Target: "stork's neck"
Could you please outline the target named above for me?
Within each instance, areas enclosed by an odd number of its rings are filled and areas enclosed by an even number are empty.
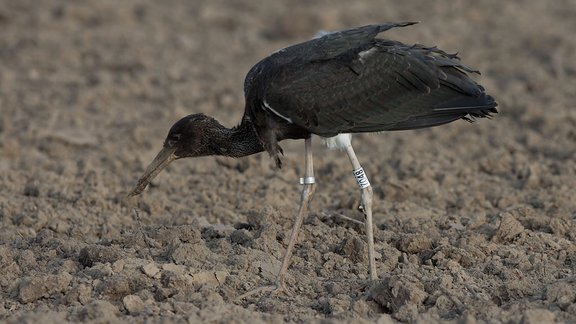
[[[226,129],[222,138],[222,142],[218,144],[221,155],[233,157],[242,157],[262,152],[264,149],[258,136],[251,122],[248,118],[243,118],[241,123],[237,126],[231,129]]]

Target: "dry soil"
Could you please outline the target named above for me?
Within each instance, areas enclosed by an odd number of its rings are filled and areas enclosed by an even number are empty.
[[[395,322],[512,323],[575,322],[576,315],[576,81],[576,4],[575,0],[445,1],[191,1],[97,0],[64,1],[0,0],[0,319],[11,323],[112,322],[270,322],[279,320],[302,322]],[[379,282],[369,288],[363,226],[344,217],[360,220],[359,193],[344,153],[326,150],[315,138],[317,189],[310,214],[305,221],[287,277],[291,296],[256,294],[238,302],[235,298],[254,288],[274,283],[299,201],[298,177],[303,173],[303,142],[284,142],[284,167],[278,171],[265,153],[238,160],[213,157],[177,161],[159,176],[132,206],[122,200],[159,149],[172,122],[192,112],[211,114],[228,126],[234,126],[243,115],[243,78],[252,65],[276,49],[308,39],[319,30],[332,30],[378,22],[415,20],[422,23],[382,35],[407,42],[436,45],[449,52],[459,52],[465,63],[483,71],[477,79],[498,100],[501,113],[492,120],[460,121],[441,127],[416,131],[354,136],[354,145],[375,190],[375,229]]]

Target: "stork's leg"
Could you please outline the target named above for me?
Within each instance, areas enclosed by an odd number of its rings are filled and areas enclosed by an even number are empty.
[[[297,240],[298,233],[304,219],[308,213],[308,207],[315,190],[315,181],[313,167],[313,160],[311,138],[305,139],[305,172],[304,177],[300,181],[303,186],[299,211],[292,229],[289,241],[276,282],[276,286],[269,286],[261,287],[246,293],[236,298],[238,301],[257,293],[264,291],[272,291],[273,294],[282,293],[288,294],[285,283],[285,275],[288,269],[293,250]]]
[[[293,227],[291,233],[289,241],[278,276],[276,284],[277,284],[277,292],[287,292],[285,285],[285,275],[288,269],[290,260],[297,238],[299,230],[300,229],[304,219],[308,213],[308,207],[315,190],[315,183],[313,167],[313,156],[312,151],[311,138],[307,138],[305,141],[305,171],[304,178],[300,179],[303,186],[299,210]]]
[[[348,156],[352,164],[354,170],[353,172],[361,191],[361,197],[363,210],[365,217],[365,223],[366,239],[368,246],[370,280],[374,281],[378,279],[376,268],[374,242],[372,214],[372,210],[373,190],[361,166],[351,145],[347,145],[345,149]]]

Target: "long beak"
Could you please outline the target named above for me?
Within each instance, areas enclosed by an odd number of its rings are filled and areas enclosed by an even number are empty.
[[[147,168],[143,175],[142,175],[134,189],[129,193],[129,197],[135,196],[140,194],[146,187],[166,166],[176,159],[175,153],[175,149],[171,148],[163,148],[157,155]]]

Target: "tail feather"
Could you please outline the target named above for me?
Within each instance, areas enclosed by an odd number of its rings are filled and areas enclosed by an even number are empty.
[[[491,118],[493,114],[498,113],[497,104],[491,96],[485,94],[479,97],[469,97],[465,96],[452,99],[439,105],[428,114],[414,117],[394,125],[386,130],[406,130],[430,127],[437,126],[452,122],[459,119],[463,119],[472,123],[477,118]]]

